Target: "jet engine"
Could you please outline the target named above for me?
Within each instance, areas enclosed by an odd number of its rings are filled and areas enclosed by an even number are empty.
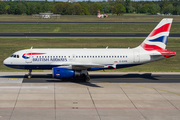
[[[77,76],[81,75],[80,74],[80,73],[75,71],[71,69],[65,68],[59,68],[57,67],[52,69],[54,79],[55,78],[61,78],[59,79],[67,78],[71,78]]]

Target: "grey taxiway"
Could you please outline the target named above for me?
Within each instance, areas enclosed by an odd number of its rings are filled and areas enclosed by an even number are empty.
[[[71,79],[61,80],[56,79],[52,78],[50,72],[46,72],[34,73],[31,79],[27,78],[27,72],[0,72],[0,120],[30,120],[34,119],[53,120],[59,119],[64,120],[134,120],[180,120],[180,73],[118,73],[100,72],[96,73],[94,72],[90,72],[91,81],[87,83]]]

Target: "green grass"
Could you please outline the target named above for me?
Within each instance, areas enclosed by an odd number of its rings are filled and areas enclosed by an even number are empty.
[[[104,48],[109,45],[109,48],[125,48],[130,47],[132,48],[137,46],[145,39],[137,38],[134,39],[130,38],[78,38],[74,39],[70,38],[46,38],[48,39],[40,38],[0,38],[0,70],[1,72],[10,71],[22,71],[22,70],[7,68],[7,67],[3,65],[3,60],[9,56],[16,51],[23,49],[29,48],[32,46],[35,48]],[[180,72],[180,61],[179,63],[180,58],[179,53],[180,55],[180,39],[169,38],[167,48],[169,50],[176,51],[177,55],[178,56],[176,56],[159,61],[154,62],[134,67],[121,69],[114,70],[112,71],[131,72],[160,72],[158,71],[165,72]]]
[[[126,14],[124,15],[119,16],[115,15],[109,15],[109,17],[107,18],[97,18],[96,15],[63,15],[58,19],[50,19],[34,18],[33,19],[31,15],[27,16],[28,15],[0,15],[0,21],[15,21],[38,22],[159,22],[161,19],[166,18],[173,18],[175,23],[180,21],[180,16],[175,15],[165,16],[167,15],[161,16],[157,15],[153,15],[135,14]]]
[[[94,32],[95,33],[132,33],[149,33],[153,30],[156,25],[157,24],[0,24],[0,32],[41,32],[58,33],[69,32],[73,33],[77,32],[88,33]],[[180,33],[180,24],[174,24],[171,29],[171,33]]]

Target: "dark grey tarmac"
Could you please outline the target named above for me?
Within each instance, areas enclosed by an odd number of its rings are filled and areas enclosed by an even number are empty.
[[[180,83],[180,75],[164,74],[155,74],[147,73],[141,74],[135,73],[131,74],[123,74],[125,75],[119,74],[104,74],[98,73],[100,74],[94,74],[90,75],[91,80],[88,82],[87,83],[122,83]],[[74,82],[80,84],[84,84],[83,79],[83,78],[67,79],[60,80],[55,78],[52,78],[52,74],[37,74],[33,75],[31,79],[28,79],[27,74],[26,74],[23,79],[23,83],[51,83],[55,82],[59,83],[64,82]]]
[[[148,33],[0,33],[0,38],[103,38],[101,37],[108,38],[106,37],[113,38],[144,38],[148,36],[150,34]],[[169,37],[175,38],[179,38],[180,37],[180,33],[170,33]]]

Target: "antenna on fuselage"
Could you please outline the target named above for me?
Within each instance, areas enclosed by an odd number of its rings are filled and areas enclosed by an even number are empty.
[[[105,48],[108,49],[108,46]]]
[[[30,48],[33,49],[33,46]]]

